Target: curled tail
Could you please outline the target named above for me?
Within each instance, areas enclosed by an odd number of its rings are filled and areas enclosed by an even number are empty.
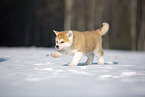
[[[109,24],[107,23],[103,23],[101,28],[97,30],[96,30],[98,34],[102,35],[101,36],[106,34],[109,29]]]

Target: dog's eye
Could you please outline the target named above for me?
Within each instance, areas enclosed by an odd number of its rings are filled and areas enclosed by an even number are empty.
[[[58,44],[58,41],[57,42]]]
[[[64,43],[64,41],[60,42],[63,43]]]

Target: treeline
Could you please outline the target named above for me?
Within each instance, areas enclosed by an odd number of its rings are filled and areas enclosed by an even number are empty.
[[[54,29],[59,30],[63,30],[64,23],[64,1],[62,0],[1,0],[0,3],[0,15],[1,13],[0,20],[0,46],[37,46],[50,47],[54,46],[54,33],[51,31]]]
[[[110,24],[110,28],[109,33],[104,36],[104,40],[103,44],[104,48],[111,49],[116,49],[135,50],[145,50],[145,0],[65,0],[65,5],[66,5],[65,9],[65,13],[66,19],[65,17],[65,22],[64,26],[65,30],[69,29],[78,30],[93,30],[99,28],[102,24],[103,22],[107,22]]]
[[[78,30],[82,31],[87,30],[92,30],[100,28],[103,22],[108,22],[110,25],[110,29],[108,33],[103,37],[103,47],[106,49],[113,49],[136,50],[145,50],[145,0],[1,0],[0,3],[0,46],[40,46],[51,47],[55,45],[54,39],[55,35],[52,31],[54,29],[59,31],[64,30]]]

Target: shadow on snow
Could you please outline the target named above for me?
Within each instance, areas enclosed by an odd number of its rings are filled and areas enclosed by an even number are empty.
[[[118,62],[114,62],[116,61],[112,62],[107,62],[103,64],[105,65],[111,65],[118,64]],[[77,67],[78,66],[89,66],[87,65],[82,65],[85,63],[78,63]],[[97,63],[98,62],[89,64],[90,65],[100,65]],[[62,66],[68,66],[70,64],[65,64]]]
[[[0,62],[3,62],[9,60],[6,58],[0,58]]]

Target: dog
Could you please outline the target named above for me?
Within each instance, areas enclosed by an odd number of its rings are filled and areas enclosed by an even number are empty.
[[[76,66],[79,62],[83,55],[86,55],[88,58],[86,62],[82,65],[88,65],[92,63],[95,55],[99,60],[98,64],[103,65],[104,63],[103,55],[104,57],[104,55],[102,47],[102,35],[104,35],[108,32],[109,28],[109,24],[107,23],[103,23],[101,28],[96,30],[90,31],[84,31],[84,32],[68,30],[70,31],[63,31],[59,32],[54,30],[53,31],[56,35],[55,42],[56,40],[56,44],[55,49],[56,47],[57,51],[56,53],[51,53],[51,56],[55,58],[58,57],[64,56],[68,54],[73,55],[73,58],[69,66]]]

